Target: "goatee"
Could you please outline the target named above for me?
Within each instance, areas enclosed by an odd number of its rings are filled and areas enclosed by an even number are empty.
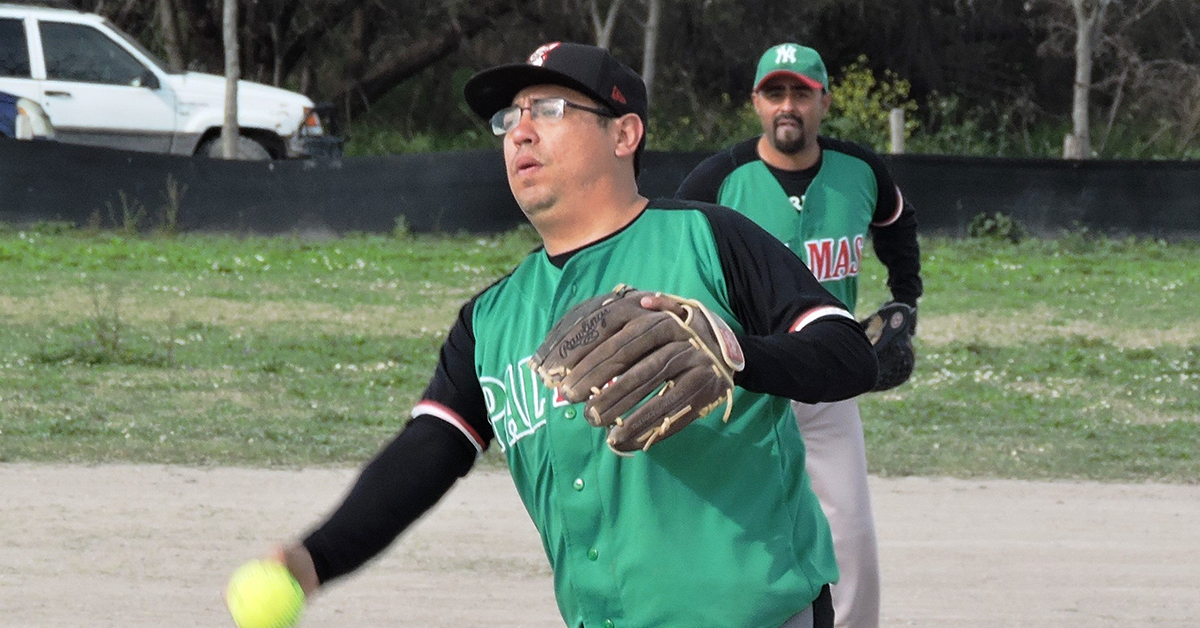
[[[771,136],[772,144],[776,150],[787,155],[793,155],[802,151],[806,145],[806,137],[804,131],[804,123],[800,118],[792,116],[781,116],[775,120],[774,131]],[[785,130],[782,134],[779,124],[781,120],[790,120],[796,125],[794,137],[787,137],[792,134]]]

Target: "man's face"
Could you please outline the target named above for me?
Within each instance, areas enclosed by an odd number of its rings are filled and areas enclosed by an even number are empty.
[[[752,100],[765,135],[773,147],[783,154],[795,155],[814,143],[823,117],[828,109],[831,100],[830,95],[822,90],[813,88],[792,76],[779,76],[768,81],[760,88],[752,93]]]
[[[515,198],[525,214],[532,218],[554,207],[567,192],[584,192],[595,180],[600,169],[613,167],[612,143],[607,126],[608,121],[593,113],[566,106],[561,119],[540,117],[535,119],[529,110],[522,111],[519,122],[505,134],[503,142],[508,180]],[[602,108],[599,104],[575,90],[555,85],[540,85],[524,89],[516,95],[512,104],[526,108],[537,99],[562,98],[568,102],[589,107]]]

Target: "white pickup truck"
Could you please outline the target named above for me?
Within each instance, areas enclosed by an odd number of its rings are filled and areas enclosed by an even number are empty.
[[[169,154],[220,156],[219,135],[224,116],[225,77],[194,72],[174,73],[135,40],[98,15],[79,11],[0,1],[0,90],[39,103],[55,128],[58,141]],[[327,135],[311,99],[299,93],[247,81],[238,82],[239,159],[274,159],[334,155],[340,150],[339,140]]]

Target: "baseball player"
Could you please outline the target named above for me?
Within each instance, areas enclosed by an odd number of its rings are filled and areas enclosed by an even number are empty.
[[[308,593],[364,564],[429,508],[493,445],[502,451],[519,494],[538,530],[554,573],[555,598],[569,628],[805,627],[833,625],[827,585],[838,577],[829,529],[805,472],[803,446],[787,397],[814,403],[850,398],[872,387],[876,361],[863,332],[845,307],[778,241],[735,211],[698,203],[647,200],[638,193],[636,177],[647,121],[646,89],[640,77],[599,47],[553,42],[537,49],[525,63],[497,67],[477,74],[464,87],[466,102],[502,138],[508,179],[516,200],[544,241],[517,268],[466,302],[443,344],[434,375],[405,428],[363,470],[341,505],[303,540],[285,548],[283,559]],[[576,304],[610,292],[618,284],[687,297],[700,312],[720,318],[730,331],[722,346],[743,358],[727,423],[715,411],[648,449],[623,456],[610,451],[611,441],[583,415],[584,404],[567,402],[535,376],[528,363],[553,326]],[[663,307],[657,295],[638,302],[650,312]]]
[[[689,174],[676,193],[677,198],[716,203],[736,209],[773,234],[803,260],[823,286],[854,312],[862,252],[869,233],[878,258],[888,268],[888,284],[894,300],[915,308],[922,289],[915,216],[879,156],[863,146],[818,135],[821,122],[831,103],[826,67],[815,49],[784,42],[765,51],[758,64],[751,97],[763,129],[762,136],[743,141],[706,159]],[[880,579],[875,531],[869,496],[863,430],[856,400],[829,403],[793,402],[793,409],[806,445],[808,472],[832,528],[841,578],[832,590],[838,626],[865,628],[879,625]]]

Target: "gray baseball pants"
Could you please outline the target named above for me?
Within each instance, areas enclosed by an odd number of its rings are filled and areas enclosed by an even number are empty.
[[[878,628],[880,613],[880,577],[877,541],[868,485],[863,429],[856,399],[839,402],[815,404],[791,403],[806,447],[806,468],[817,496],[830,524],[841,579],[831,588],[836,628]]]

